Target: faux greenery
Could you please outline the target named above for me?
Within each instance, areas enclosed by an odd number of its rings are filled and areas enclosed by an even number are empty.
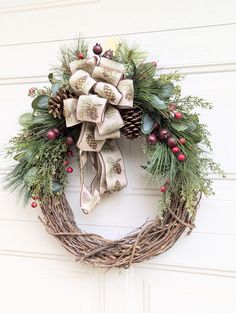
[[[143,110],[142,128],[143,136],[148,136],[157,124],[160,129],[168,129],[177,142],[182,137],[186,139],[186,144],[177,144],[186,157],[184,162],[179,161],[165,142],[159,141],[154,145],[144,144],[144,151],[147,155],[148,161],[144,168],[150,175],[153,181],[157,181],[161,185],[169,186],[163,195],[162,212],[166,209],[173,194],[178,194],[190,212],[192,213],[197,195],[200,191],[207,195],[212,194],[211,181],[208,177],[211,172],[223,174],[218,165],[207,155],[211,149],[207,127],[199,122],[199,115],[194,111],[199,107],[205,109],[210,109],[212,105],[200,98],[191,96],[183,97],[179,83],[182,77],[179,73],[159,74],[155,63],[147,61],[147,55],[136,46],[130,46],[122,40],[114,53],[114,60],[126,65],[126,77],[132,78],[134,83],[134,104]],[[23,128],[19,134],[11,140],[11,145],[7,153],[17,161],[7,176],[7,188],[17,189],[28,199],[33,195],[39,195],[44,198],[63,192],[66,185],[67,177],[63,164],[67,157],[68,149],[65,139],[69,132],[73,133],[75,137],[79,135],[80,127],[74,127],[69,130],[65,128],[65,121],[54,118],[48,111],[48,101],[57,91],[62,86],[69,89],[70,68],[69,63],[77,59],[78,53],[82,53],[86,58],[88,54],[88,44],[80,38],[77,43],[70,47],[62,47],[59,52],[57,65],[49,75],[51,86],[40,89],[35,88],[28,93],[33,99],[31,112],[20,117],[20,122]],[[48,141],[45,135],[48,130],[53,128],[59,128],[61,135],[56,141]],[[175,103],[177,110],[183,112],[183,118],[179,120],[174,119],[169,107],[170,103]]]

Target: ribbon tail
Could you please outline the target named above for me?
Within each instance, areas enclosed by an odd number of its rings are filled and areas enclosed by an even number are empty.
[[[84,182],[84,167],[87,162],[88,158],[88,152],[82,151],[80,151],[80,181],[81,185],[80,196],[80,204],[82,211],[86,214],[87,214],[99,203],[100,199],[100,195],[98,190],[96,189],[95,189],[91,192],[86,186]]]

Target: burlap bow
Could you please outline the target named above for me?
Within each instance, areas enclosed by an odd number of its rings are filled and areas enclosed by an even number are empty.
[[[101,196],[118,191],[127,186],[127,182],[124,164],[122,155],[115,139],[120,138],[120,129],[124,124],[118,108],[129,108],[133,106],[133,94],[134,96],[133,81],[130,79],[124,79],[125,68],[123,64],[101,57],[73,61],[70,65],[72,74],[69,81],[72,88],[78,96],[78,99],[72,98],[64,100],[64,112],[67,128],[82,123],[81,130],[77,145],[80,150],[81,195],[80,196],[81,207],[84,213],[89,213],[100,200]],[[91,183],[89,189],[84,182],[84,167],[89,158],[96,173],[96,175]]]

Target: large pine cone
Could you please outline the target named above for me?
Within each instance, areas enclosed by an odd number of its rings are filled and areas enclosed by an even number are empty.
[[[75,94],[69,90],[63,87],[61,87],[56,93],[55,95],[50,97],[48,107],[50,115],[51,114],[55,117],[53,118],[57,118],[61,119],[63,115],[63,100],[68,98],[72,98],[75,97]]]
[[[138,138],[141,137],[141,133],[142,115],[142,110],[137,107],[134,108],[120,111],[124,122],[124,126],[121,130],[121,131],[127,138],[128,139],[133,140]]]

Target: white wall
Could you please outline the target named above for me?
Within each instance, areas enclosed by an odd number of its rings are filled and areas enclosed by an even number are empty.
[[[105,42],[107,37],[121,36],[138,43],[150,53],[150,58],[159,60],[159,64],[167,70],[180,70],[187,74],[183,86],[184,93],[199,95],[213,102],[216,108],[203,114],[202,119],[208,123],[212,136],[215,160],[221,163],[226,172],[226,179],[214,177],[215,196],[203,199],[197,216],[196,227],[191,236],[183,238],[168,252],[152,261],[137,265],[126,271],[113,270],[107,271],[92,269],[76,263],[44,229],[37,217],[41,212],[24,206],[17,199],[17,195],[0,191],[0,309],[3,313],[23,312],[74,312],[114,313],[118,312],[137,313],[171,312],[206,313],[236,312],[235,294],[236,260],[236,233],[235,229],[236,211],[236,181],[235,144],[236,88],[236,1],[202,0],[196,1],[178,0],[156,1],[60,0],[43,1],[17,0],[0,0],[0,144],[2,148],[16,132],[18,115],[29,109],[30,101],[27,97],[27,90],[33,86],[46,84],[48,70],[55,61],[58,47],[62,44],[69,43],[80,32],[92,43]],[[148,218],[155,215],[156,192],[147,183],[138,167],[143,162],[143,157],[137,146],[123,142],[129,182],[127,190],[105,201],[88,217],[79,212],[77,172],[73,173],[67,193],[74,210],[77,220],[83,229],[90,230],[115,238],[142,224]],[[1,159],[0,177],[6,172],[9,161]]]

